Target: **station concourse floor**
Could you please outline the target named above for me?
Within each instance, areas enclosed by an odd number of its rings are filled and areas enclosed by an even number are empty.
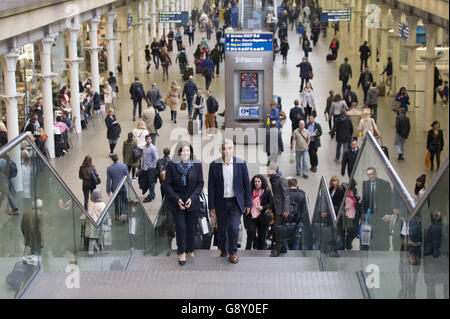
[[[340,164],[333,161],[337,142],[328,135],[328,124],[323,113],[330,88],[339,93],[343,84],[338,79],[338,69],[344,58],[348,56],[354,74],[349,83],[357,94],[360,101],[364,98],[362,89],[357,89],[357,81],[359,77],[359,63],[358,48],[351,49],[346,41],[341,40],[337,61],[327,63],[325,59],[333,33],[330,27],[325,40],[321,35],[309,58],[313,68],[314,77],[311,81],[315,94],[316,109],[318,115],[317,122],[321,124],[323,131],[321,141],[322,147],[318,150],[319,165],[316,173],[309,171],[310,179],[295,176],[295,164],[289,164],[291,124],[288,118],[282,129],[284,151],[280,160],[280,169],[284,176],[293,176],[297,178],[299,185],[309,196],[312,210],[321,177],[325,176],[328,182],[333,175],[340,176]],[[392,96],[379,97],[378,116],[377,124],[380,130],[384,143],[389,149],[391,163],[409,191],[413,192],[416,178],[422,174],[427,175],[427,186],[435,172],[425,168],[424,163],[426,133],[423,129],[424,108],[423,103],[423,94],[418,93],[416,105],[422,105],[414,110],[412,94],[410,110],[407,114],[411,121],[411,133],[406,142],[405,161],[397,161],[397,154],[394,147],[395,131],[395,117],[391,109]],[[100,187],[106,198],[106,169],[112,162],[109,157],[109,148],[104,120],[100,118],[94,120],[95,127],[91,124],[77,136],[72,135],[73,149],[62,158],[51,160],[60,175],[80,201],[83,201],[81,181],[78,177],[78,169],[86,155],[91,155],[103,182]],[[283,110],[288,116],[294,100],[299,97],[300,82],[298,65],[304,54],[299,42],[299,36],[289,30],[288,39],[290,47],[286,65],[282,64],[282,56],[277,54],[274,64],[273,81],[274,85],[273,93],[282,97]],[[163,127],[159,130],[156,144],[161,158],[164,147],[173,147],[178,141],[178,133],[184,139],[193,137],[187,134],[188,112],[178,110],[177,125],[170,122],[170,108],[160,113],[163,120]],[[122,145],[127,135],[135,126],[137,122],[132,121],[132,103],[129,93],[129,84],[122,86],[121,75],[116,74],[119,84],[119,93],[115,103],[116,114],[123,131],[115,150],[122,160]],[[178,65],[174,63],[177,50],[174,42],[175,51],[170,53],[173,63],[169,68],[169,81],[162,81],[162,68],[156,71],[153,61],[150,70],[152,74],[146,74],[144,65],[138,76],[147,91],[155,81],[164,98],[171,80],[176,80],[182,91],[184,83],[181,79]],[[200,149],[200,134],[193,136],[194,153],[197,158],[202,151],[203,172],[206,185],[210,160],[218,158],[222,134],[218,134],[213,146],[209,143],[213,138],[203,134],[201,140],[202,149]],[[248,162],[250,178],[258,173],[266,174],[266,155],[254,145],[243,146],[239,145],[236,150],[237,156],[242,157]],[[444,131],[445,147],[441,155],[442,162],[448,154],[448,106],[443,105],[438,95],[438,103],[433,106],[434,118],[439,120]],[[224,82],[224,63],[220,64],[220,75],[213,79],[210,88],[219,103],[219,112],[223,112],[225,99]],[[160,205],[160,184],[155,186],[156,198],[153,202],[144,204],[154,220]],[[416,71],[417,90],[424,87],[424,71]],[[189,63],[193,66],[193,54],[197,45],[190,46],[185,41]],[[195,74],[194,66],[194,81],[204,92],[205,82],[201,74]],[[401,70],[399,85],[403,86],[406,81],[407,71]],[[375,80],[379,82],[382,66],[378,66],[379,71],[373,72]],[[201,40],[201,33],[196,30],[195,45]],[[211,48],[215,45],[215,33],[209,42]],[[220,128],[224,118],[216,115]],[[133,182],[137,193],[141,194],[137,182]],[[347,175],[340,180],[347,183]],[[134,79],[134,74],[130,74],[130,81]],[[143,110],[147,106],[143,100]],[[131,71],[134,65],[130,62]],[[107,77],[106,73],[101,76]]]

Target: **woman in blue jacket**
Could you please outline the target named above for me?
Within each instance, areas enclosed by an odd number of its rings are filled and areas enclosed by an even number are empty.
[[[200,208],[200,197],[204,184],[202,166],[201,162],[194,161],[192,145],[184,141],[180,141],[177,146],[175,154],[171,162],[169,162],[166,172],[166,177],[164,184],[165,193],[168,199],[169,208],[172,212],[176,227],[176,238],[179,256],[178,261],[180,265],[186,264],[186,251],[190,257],[194,257],[194,240],[196,229],[196,223]]]
[[[405,108],[406,111],[408,111],[408,105],[410,104],[409,99],[409,95],[408,97],[407,91],[405,87],[401,87],[399,92],[396,95],[395,100],[400,102],[400,108]]]

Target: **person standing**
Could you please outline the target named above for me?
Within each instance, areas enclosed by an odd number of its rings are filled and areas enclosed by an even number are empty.
[[[131,175],[133,181],[135,180],[136,172],[136,167],[137,169],[139,165],[139,161],[137,158],[135,161],[133,154],[133,149],[138,147],[138,145],[135,140],[133,132],[129,132],[127,140],[124,141],[123,146],[123,161]]]
[[[206,102],[207,112],[205,116],[205,129],[209,131],[209,132],[208,136],[212,136],[215,131],[216,126],[215,125],[215,113],[218,111],[219,105],[217,101],[212,94],[211,90],[207,89],[206,91],[206,95],[207,99]]]
[[[306,127],[310,134],[310,142],[308,150],[310,159],[311,169],[312,172],[317,172],[318,160],[317,152],[321,145],[320,141],[320,137],[322,134],[322,130],[320,124],[315,121],[315,117],[314,115],[310,115],[309,117],[309,121]]]
[[[180,87],[178,86],[176,81],[172,81],[170,86],[168,90],[167,97],[168,103],[170,107],[171,113],[171,122],[172,120],[174,124],[178,123],[176,121],[178,105],[179,105],[181,96],[180,93]]]
[[[163,201],[165,197],[164,184],[166,178],[167,168],[170,161],[171,163],[170,154],[170,149],[168,148],[164,148],[163,151],[164,156],[162,158],[158,159],[156,166],[155,173],[156,174],[155,179],[158,178],[160,182],[160,187],[162,198]]]
[[[151,66],[151,55],[148,43],[145,47],[145,59],[147,63],[146,70],[147,74],[150,74],[150,72],[149,70]]]
[[[346,151],[351,140],[354,128],[350,119],[346,114],[346,109],[341,109],[341,115],[336,117],[335,124],[333,129],[336,135],[337,146],[336,151],[335,162],[339,162],[341,146],[343,147],[343,154]]]
[[[131,95],[131,99],[133,100],[133,121],[137,120],[136,119],[136,110],[138,104],[139,106],[139,118],[142,118],[142,100],[145,96],[145,91],[142,83],[139,82],[139,78],[135,76],[135,82],[131,84],[130,89],[129,91]]]
[[[276,123],[276,127],[279,131],[281,127],[280,124],[280,109],[279,109],[276,101],[272,101],[270,105],[271,107],[271,113],[269,114],[267,114],[267,116],[270,120],[270,122],[275,121]]]
[[[182,49],[183,41],[183,30],[182,32],[180,28],[177,28],[177,30],[175,34],[175,38],[177,46],[177,49],[179,53]]]
[[[348,175],[350,179],[352,170],[359,152],[358,143],[357,139],[352,139],[351,143],[350,144],[350,148],[345,151],[343,157],[341,165],[341,175],[345,177],[345,169],[347,168]]]
[[[161,65],[163,69],[163,81],[166,80],[168,81],[169,80],[168,69],[169,65],[172,65],[172,61],[165,47],[164,46],[161,50],[160,61],[161,59]]]
[[[252,196],[247,166],[246,162],[234,156],[234,146],[231,140],[226,139],[222,143],[222,157],[212,162],[209,167],[208,190],[208,201],[210,212],[210,217],[217,216],[218,228],[217,232],[219,245],[221,252],[221,257],[226,257],[230,254],[229,259],[231,263],[238,263],[237,248],[240,222],[243,213],[249,214],[252,205],[251,200]]]
[[[170,26],[169,31],[167,35],[168,43],[168,52],[172,52],[173,51],[173,47],[174,33],[171,27]]]
[[[120,125],[115,115],[115,113],[114,109],[110,108],[107,112],[107,117],[105,118],[105,122],[107,129],[107,137],[109,141],[110,148],[110,152],[109,156],[112,156],[114,152],[115,147],[117,143],[118,138],[120,137],[121,129]]]
[[[395,148],[398,154],[398,160],[404,160],[405,148],[405,143],[407,138],[408,138],[410,131],[410,122],[409,118],[405,115],[406,113],[405,109],[404,108],[400,108],[399,113],[396,118],[396,129],[395,144]]]
[[[104,86],[102,90],[103,90],[104,98],[105,108],[109,108],[113,107],[113,91],[111,87],[107,81],[105,83],[104,81]],[[64,112],[63,113],[64,115]]]
[[[386,66],[382,73],[379,75],[382,75],[386,73],[386,85],[389,86],[389,90],[387,94],[389,97],[392,88],[392,84],[393,70],[392,58],[390,57],[388,57],[388,61]]]
[[[117,94],[119,90],[118,91],[117,81],[116,77],[115,77],[113,72],[109,72],[109,78],[107,80],[112,89],[114,93],[113,92],[113,97],[115,97],[115,93]]]
[[[156,69],[159,69],[159,63],[160,49],[160,45],[156,38],[157,37],[154,37],[150,47],[151,49],[151,55],[153,56],[153,60]]]
[[[369,68],[367,67],[365,67],[365,71],[362,73],[361,74],[358,83],[358,89],[361,85],[362,86],[364,94],[364,98],[363,101],[366,101],[367,99],[367,93],[369,89],[370,85],[373,81],[373,77],[371,72],[369,72]]]
[[[270,178],[270,182],[272,187],[273,196],[270,208],[273,214],[274,218],[274,230],[278,226],[284,224],[289,216],[289,193],[287,180],[282,174],[279,170],[278,164],[274,163],[270,163],[267,167],[267,173]],[[270,257],[276,257],[280,256],[280,253],[287,253],[286,242],[280,240],[280,234],[276,231],[274,231],[272,249]]]
[[[296,207],[297,212],[296,221],[298,224],[298,232],[302,234],[302,251],[310,250],[310,223],[309,216],[307,210],[306,193],[299,188],[297,180],[294,178],[290,178],[288,181],[290,205]],[[300,250],[299,243],[299,237],[296,237],[292,242],[292,247],[289,247],[293,250]]]
[[[296,175],[299,176],[301,171],[305,179],[309,178],[308,174],[307,154],[309,149],[310,139],[310,135],[309,131],[305,127],[305,123],[302,119],[299,123],[299,128],[293,132],[293,137],[291,145],[291,151],[294,152],[295,150],[296,170]]]
[[[155,125],[156,110],[152,104],[148,104],[148,106],[146,110],[144,110],[143,115],[143,120],[145,123],[150,136],[151,136],[152,142],[154,146],[156,144],[156,140],[157,132]]]
[[[88,208],[89,194],[92,194],[92,191],[96,188],[96,184],[95,180],[100,180],[99,176],[94,165],[92,164],[92,160],[91,156],[87,155],[84,159],[82,164],[79,169],[79,177],[82,181],[82,189],[84,197],[84,207],[87,211]]]
[[[284,151],[284,147],[282,139],[282,132],[276,128],[276,121],[271,121],[269,126],[266,130],[266,139],[265,150],[268,157],[268,161],[278,163],[279,159],[281,155]]]
[[[308,53],[312,51],[310,40],[308,39],[306,31],[305,30],[303,37],[302,48],[304,52],[304,56],[307,60],[309,55],[310,54]]]
[[[193,118],[194,122],[199,116],[200,126],[200,133],[203,129],[203,117],[205,106],[205,97],[202,93],[202,89],[198,88],[197,93],[194,99],[193,107],[194,109]]]
[[[287,38],[285,38],[281,44],[280,48],[280,52],[283,58],[282,57],[282,62],[283,64],[287,64],[287,57],[289,49],[289,44]]]
[[[406,111],[407,113],[408,109],[408,105],[410,104],[409,97],[409,96],[405,87],[401,87],[398,93],[396,94],[395,99],[395,100],[400,102],[400,108],[404,108]]]
[[[377,88],[377,84],[375,81],[371,83],[371,86],[367,93],[367,97],[365,101],[365,103],[370,109],[374,120],[377,121],[377,109],[378,103],[379,89]]]
[[[156,165],[158,158],[158,151],[156,147],[152,143],[152,138],[150,134],[145,137],[146,141],[146,145],[143,148],[142,161],[141,168],[145,177],[143,177],[147,180],[149,192],[148,196],[144,199],[143,203],[151,202],[155,197],[155,179],[156,181],[155,174]]]
[[[315,47],[319,37],[321,26],[321,25],[318,18],[316,18],[312,24],[311,32],[312,34],[313,39],[313,43],[314,47]]]
[[[307,57],[303,57],[301,63],[295,66],[300,68],[300,73],[299,77],[301,78],[300,92],[304,91],[303,90],[303,86],[305,82],[309,82],[310,78],[310,72],[312,75],[312,68],[311,64],[307,61]]]
[[[125,164],[119,162],[119,158],[117,154],[112,154],[111,159],[114,163],[107,168],[107,176],[106,191],[108,196],[111,197],[113,191],[114,193],[123,177],[127,177],[128,180],[131,184],[130,174],[129,176],[128,170]],[[120,192],[117,198],[114,202],[115,208],[115,212],[116,220],[122,219],[120,220],[126,219],[126,215],[128,210],[128,203],[127,196],[126,187],[122,187]],[[124,206],[124,210],[120,209]]]
[[[314,111],[315,112],[314,92],[310,82],[307,82],[304,89],[300,95],[300,106],[304,109],[306,117],[307,119],[313,112]]]
[[[360,71],[362,74],[363,68],[363,63],[365,68],[366,67],[368,66],[367,63],[368,59],[371,55],[371,50],[369,46],[367,45],[367,41],[363,41],[365,42],[360,46],[359,50],[361,63],[360,66]]]
[[[344,59],[344,63],[341,64],[339,68],[339,80],[342,81],[342,93],[343,95],[347,87],[347,84],[349,80],[352,76],[352,70],[351,66],[348,62],[348,57],[345,57]]]
[[[340,212],[339,211],[342,201],[344,198],[345,191],[341,184],[340,180],[337,176],[333,176],[330,180],[329,187],[329,191],[332,202],[333,207],[336,215]]]
[[[186,66],[188,65],[187,53],[186,52],[183,44],[181,44],[181,50],[180,48],[176,58],[175,63],[177,63],[179,64],[180,74],[182,75],[184,74],[186,70]]]
[[[185,84],[183,90],[182,96],[183,98],[186,96],[189,118],[192,118],[193,106],[193,98],[194,98],[197,91],[197,86],[193,80],[193,76],[189,76],[188,80]]]
[[[431,170],[435,169],[434,168],[434,157],[436,157],[437,169],[439,169],[440,165],[440,155],[444,147],[444,143],[443,132],[440,128],[440,122],[436,120],[432,124],[432,129],[428,131],[427,138],[427,143],[426,148],[430,154],[431,160]]]
[[[300,100],[296,99],[294,101],[294,106],[290,111],[289,117],[291,121],[292,132],[298,128],[299,126],[299,121],[302,120],[306,122],[306,116],[304,110],[299,105],[299,101]]]
[[[167,195],[169,208],[172,212],[176,227],[176,238],[178,250],[178,263],[183,266],[186,262],[186,251],[191,258],[195,257],[194,250],[195,250],[194,239],[197,219],[200,209],[200,195],[204,185],[202,165],[201,162],[194,160],[193,146],[183,141],[177,145],[175,155],[172,160],[168,163],[164,185],[165,193]]]

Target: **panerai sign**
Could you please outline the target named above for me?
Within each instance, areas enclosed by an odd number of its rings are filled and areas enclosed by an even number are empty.
[[[235,57],[235,63],[262,63],[263,61],[263,59],[261,58],[253,58],[239,57]]]

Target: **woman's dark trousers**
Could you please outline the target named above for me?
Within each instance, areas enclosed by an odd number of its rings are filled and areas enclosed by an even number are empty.
[[[196,225],[197,215],[195,212],[188,212],[185,210],[178,209],[174,212],[172,212],[176,227],[176,238],[178,250],[178,254],[189,252],[194,252],[195,249],[194,244],[194,237],[196,229]]]

